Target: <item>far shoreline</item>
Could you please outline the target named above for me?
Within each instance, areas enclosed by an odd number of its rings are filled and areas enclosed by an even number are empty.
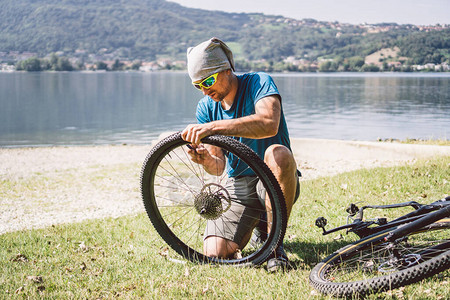
[[[343,74],[356,77],[365,76],[369,76],[376,77],[376,75],[386,76],[386,77],[398,75],[407,77],[407,75],[412,77],[416,76],[420,78],[423,74],[423,77],[439,77],[440,74],[443,77],[450,77],[450,71],[443,71],[439,72],[433,71],[413,71],[409,72],[403,71],[388,71],[366,72],[355,71],[353,72],[345,71],[323,72],[325,71],[308,72],[290,71],[278,72],[260,71],[276,76],[288,76],[311,75],[322,76],[320,75],[331,76],[338,76]],[[121,70],[117,71],[109,70],[84,70],[62,71],[45,70],[41,71],[9,70],[0,70],[0,74],[35,74],[46,73],[50,74],[61,73],[74,73],[89,74],[130,73],[134,74],[139,73],[143,74],[166,73],[174,73],[187,74],[187,70],[158,70],[150,71],[128,70]],[[252,72],[260,72],[255,70],[250,70],[246,71],[238,70],[236,74]]]

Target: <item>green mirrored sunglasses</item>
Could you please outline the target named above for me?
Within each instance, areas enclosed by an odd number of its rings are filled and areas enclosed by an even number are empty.
[[[212,87],[217,81],[218,72],[209,76],[203,80],[199,83],[192,83],[196,89],[197,88],[198,90],[202,90],[202,88],[208,89]]]

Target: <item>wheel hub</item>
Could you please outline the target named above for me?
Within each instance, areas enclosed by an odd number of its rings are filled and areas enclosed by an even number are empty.
[[[198,195],[195,196],[194,202],[194,206],[197,212],[204,218],[208,220],[216,220],[231,207],[231,200],[230,196],[228,192],[225,188],[220,185],[213,183],[209,183],[204,186]]]

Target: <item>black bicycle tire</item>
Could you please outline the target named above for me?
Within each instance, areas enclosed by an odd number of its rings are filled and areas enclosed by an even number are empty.
[[[385,291],[414,283],[444,271],[450,268],[450,249],[433,258],[408,268],[387,275],[376,277],[370,279],[350,282],[331,282],[323,278],[324,272],[326,272],[327,267],[339,260],[342,256],[351,257],[353,253],[358,253],[364,249],[383,241],[384,239],[394,228],[364,238],[356,242],[341,248],[323,260],[312,269],[309,279],[312,286],[321,293],[338,297],[364,296],[369,293],[373,293]],[[427,229],[432,229],[437,230],[450,228],[450,218],[446,218],[428,226]],[[413,233],[420,233],[422,229]]]
[[[202,139],[202,143],[221,147],[226,150],[235,153],[239,153],[240,157],[257,173],[268,193],[272,195],[271,200],[273,211],[273,227],[263,247],[248,257],[229,259],[220,259],[206,256],[201,253],[196,251],[188,246],[175,235],[162,218],[155,200],[152,183],[154,174],[159,163],[170,149],[188,144],[181,137],[180,131],[169,136],[162,140],[150,151],[145,160],[141,172],[141,194],[147,214],[157,232],[172,249],[185,258],[193,262],[202,263],[225,264],[240,266],[257,265],[264,263],[274,250],[283,240],[287,224],[287,212],[283,194],[279,184],[272,172],[264,162],[251,148],[230,137],[218,135],[206,137]]]

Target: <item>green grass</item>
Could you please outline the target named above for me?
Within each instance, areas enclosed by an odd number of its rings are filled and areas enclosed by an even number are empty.
[[[402,143],[413,144],[433,145],[444,146],[450,146],[450,140],[444,139],[430,139],[426,140],[416,139],[407,139],[403,141],[401,141]]]
[[[301,195],[292,212],[285,241],[285,247],[296,268],[283,274],[269,274],[262,268],[240,268],[199,265],[184,261],[171,250],[159,237],[145,214],[118,218],[110,218],[74,224],[55,226],[39,230],[31,230],[0,235],[0,299],[47,298],[128,299],[132,298],[167,299],[201,298],[246,299],[322,299],[309,287],[308,278],[311,268],[323,257],[356,238],[350,235],[335,240],[338,234],[323,237],[313,223],[318,216],[325,216],[330,223],[329,227],[345,224],[345,209],[350,202],[362,202],[374,204],[402,202],[412,200],[428,202],[442,198],[450,192],[450,157],[417,162],[413,165],[390,168],[380,168],[351,172],[332,177],[303,182]],[[370,299],[446,299],[450,298],[449,270],[416,284],[389,292],[371,295]],[[180,259],[183,263],[175,263],[167,258]]]
[[[450,146],[450,140],[446,139],[431,139],[433,138],[427,139],[416,139],[408,138],[403,140],[389,139],[382,140],[380,139],[377,141],[392,142],[397,142],[405,144],[428,145],[445,146]]]

